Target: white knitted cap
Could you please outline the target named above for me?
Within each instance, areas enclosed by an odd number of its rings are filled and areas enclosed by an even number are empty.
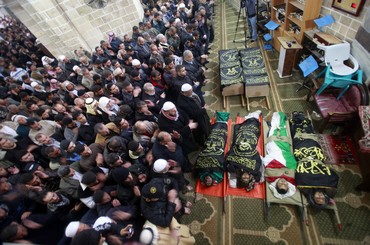
[[[139,60],[138,59],[134,59],[133,61],[132,59],[132,66],[137,66],[141,64]]]
[[[182,85],[181,90],[182,92],[186,92],[192,89],[192,86],[190,84],[186,83]]]
[[[164,111],[168,111],[173,109],[176,108],[175,104],[174,104],[171,102],[168,101],[164,103],[162,107],[162,108]]]
[[[167,168],[168,164],[166,160],[162,159],[159,159],[155,161],[153,167],[154,172],[159,173],[165,173],[167,172]]]
[[[80,222],[76,221],[72,221],[74,222],[70,222],[66,228],[65,233],[66,237],[70,237],[71,238],[75,236],[78,230]]]
[[[93,225],[93,227],[94,229],[101,225],[103,225],[107,223],[113,223],[112,219],[108,218],[110,217],[104,216],[102,216],[98,218]]]

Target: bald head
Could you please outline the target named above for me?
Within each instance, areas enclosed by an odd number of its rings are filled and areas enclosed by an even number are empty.
[[[15,105],[14,104],[10,104],[7,108],[9,112],[14,113],[15,114],[19,112],[19,108]]]

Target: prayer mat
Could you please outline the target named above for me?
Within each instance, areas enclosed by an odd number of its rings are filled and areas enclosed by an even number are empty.
[[[354,147],[352,139],[347,135],[331,135],[319,134],[318,136],[319,142],[324,153],[327,159],[324,163],[331,164],[359,164],[359,159],[357,155],[355,147]]]

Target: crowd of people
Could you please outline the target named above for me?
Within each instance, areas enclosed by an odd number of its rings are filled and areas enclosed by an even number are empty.
[[[126,34],[122,37],[112,32],[107,33],[107,40],[102,40],[91,53],[82,49],[74,50],[75,58],[62,53],[57,57],[49,57],[37,44],[36,37],[20,22],[8,16],[1,18],[0,61],[0,240],[6,242],[44,244],[104,244],[137,244],[193,244],[194,240],[187,227],[181,224],[181,216],[191,213],[191,204],[178,195],[193,190],[183,173],[194,170],[187,156],[202,147],[210,132],[210,122],[202,88],[207,82],[204,73],[206,69],[207,55],[213,39],[212,12],[212,0],[174,0],[170,1],[143,1],[144,19],[132,28],[132,34]]]

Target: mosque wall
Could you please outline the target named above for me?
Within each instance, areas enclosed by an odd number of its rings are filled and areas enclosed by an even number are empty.
[[[72,55],[73,51],[81,47],[91,52],[99,44],[101,40],[107,40],[107,33],[111,31],[115,32],[117,36],[122,37],[127,33],[131,33],[132,27],[137,24],[143,18],[143,9],[139,0],[2,0],[6,6],[20,21],[26,25],[29,29],[50,52],[56,57],[62,54],[68,55]],[[98,2],[106,3],[106,6],[102,8],[95,8],[88,5],[88,3],[93,3]]]

